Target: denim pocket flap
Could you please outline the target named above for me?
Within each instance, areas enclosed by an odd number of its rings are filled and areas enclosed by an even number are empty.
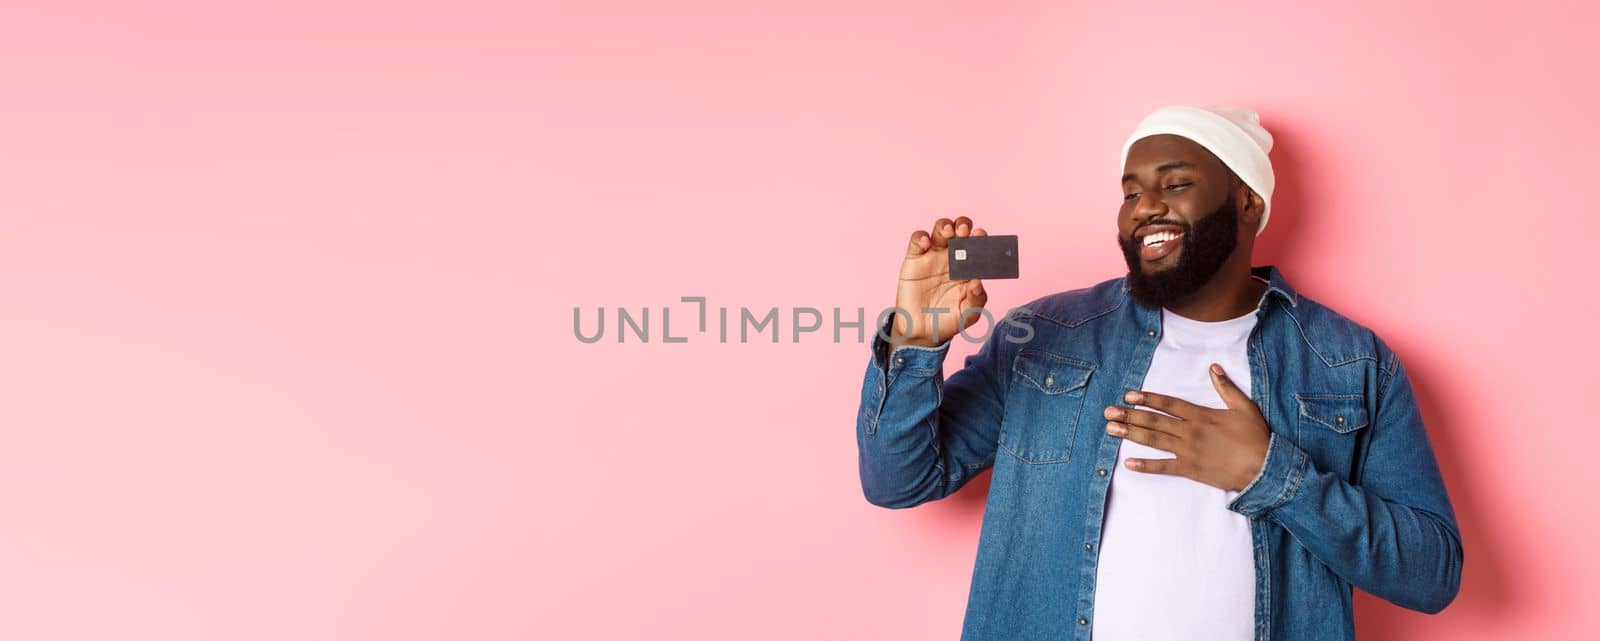
[[[1295,396],[1299,403],[1299,415],[1337,432],[1346,433],[1368,425],[1368,416],[1364,396],[1360,394],[1324,394],[1296,393]]]
[[[1014,363],[1014,370],[1020,377],[1047,394],[1060,394],[1084,387],[1087,383],[1094,369],[1092,364],[1065,357],[1027,349],[1020,351]]]

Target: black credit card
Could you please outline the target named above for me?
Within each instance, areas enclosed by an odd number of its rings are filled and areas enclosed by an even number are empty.
[[[1019,278],[1018,237],[1014,235],[976,237],[955,237],[948,240],[949,279],[954,280],[983,279],[1002,279]]]

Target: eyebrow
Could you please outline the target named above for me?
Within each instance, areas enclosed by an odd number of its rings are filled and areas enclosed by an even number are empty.
[[[1159,174],[1173,169],[1184,168],[1191,168],[1195,166],[1193,163],[1186,161],[1178,160],[1180,161],[1171,161],[1157,166],[1155,170],[1157,174]],[[1126,182],[1135,179],[1134,173],[1123,174],[1122,182]]]

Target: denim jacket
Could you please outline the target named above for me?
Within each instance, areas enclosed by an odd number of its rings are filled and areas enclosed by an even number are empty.
[[[1162,335],[1161,310],[1133,302],[1123,277],[1033,300],[999,322],[960,369],[945,379],[941,369],[949,346],[893,348],[879,335],[873,339],[857,417],[860,479],[867,502],[887,508],[907,508],[951,495],[987,467],[993,469],[961,637],[965,641],[1088,640],[1092,626],[1097,558],[1108,490],[1121,439],[1105,433],[1102,410],[1141,385]],[[1354,639],[1351,585],[1405,608],[1436,614],[1457,595],[1463,558],[1460,535],[1406,370],[1375,332],[1294,291],[1275,265],[1250,270],[1267,283],[1247,345],[1251,395],[1272,431],[1263,468],[1226,508],[1248,517],[1255,550],[1255,640]],[[1150,616],[1160,616],[1160,603],[1152,603]]]

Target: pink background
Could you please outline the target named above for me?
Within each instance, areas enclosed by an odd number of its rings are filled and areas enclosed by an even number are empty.
[[[689,295],[729,308],[887,307],[906,234],[940,216],[971,215],[992,232],[1023,236],[1024,279],[988,284],[995,310],[1123,273],[1114,242],[1121,137],[1159,104],[1223,102],[1255,107],[1276,137],[1280,192],[1255,262],[1279,264],[1297,288],[1381,333],[1407,362],[1462,525],[1467,554],[1461,597],[1431,618],[1358,593],[1356,615],[1363,639],[1578,638],[1599,624],[1594,420],[1596,186],[1595,8],[1579,2],[1300,3],[904,2],[499,3],[297,3],[242,10],[204,2],[6,7],[0,25],[0,565],[0,639],[955,639],[962,619],[988,475],[951,499],[903,512],[872,507],[860,496],[852,422],[867,348],[822,332],[784,343],[721,344],[692,330]],[[674,307],[674,329],[688,344],[625,343],[580,344],[572,334],[572,309]]]

